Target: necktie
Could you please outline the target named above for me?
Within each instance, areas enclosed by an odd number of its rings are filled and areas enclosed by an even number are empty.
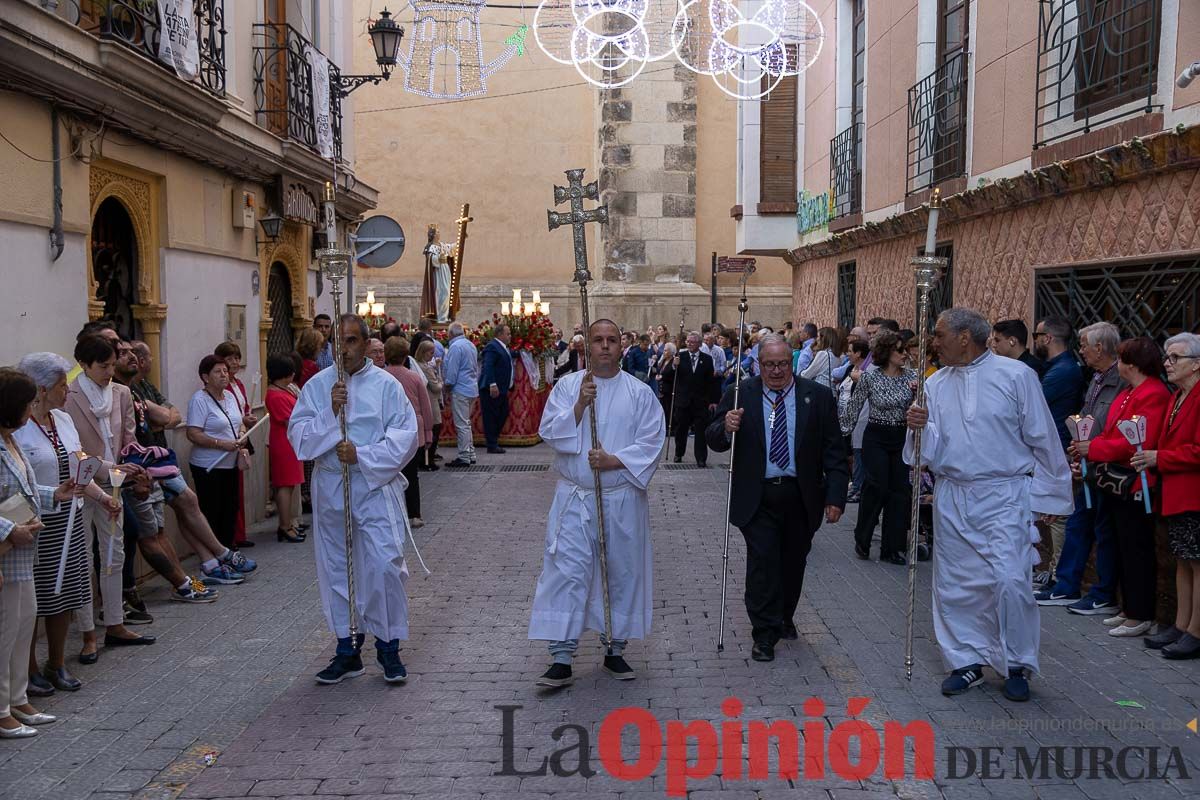
[[[787,432],[787,416],[785,407],[786,397],[785,393],[777,393],[776,397],[772,402],[771,425],[771,438],[769,456],[771,462],[781,469],[786,469],[789,463],[789,448]]]
[[[693,373],[697,370],[698,364],[698,353],[692,353],[691,358],[692,365],[692,369]]]

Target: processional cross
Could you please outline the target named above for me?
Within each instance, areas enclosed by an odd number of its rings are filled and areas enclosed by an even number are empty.
[[[588,303],[587,283],[591,280],[587,259],[585,225],[590,222],[608,223],[608,206],[600,205],[590,210],[584,210],[584,199],[595,200],[599,197],[598,182],[583,184],[584,169],[572,169],[565,172],[568,178],[568,187],[554,186],[555,206],[570,200],[570,212],[564,213],[548,210],[548,226],[551,231],[568,224],[572,226],[575,267],[574,281],[579,284],[583,328],[588,340],[585,351],[590,347],[590,317]],[[594,496],[597,516],[599,560],[603,594],[606,647],[611,644],[613,635],[608,573],[606,537],[600,470],[594,469]],[[588,405],[592,448],[600,449],[595,401]]]

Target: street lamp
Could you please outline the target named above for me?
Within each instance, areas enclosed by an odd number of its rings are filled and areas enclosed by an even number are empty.
[[[259,224],[267,240],[255,240],[257,254],[260,246],[276,242],[280,236],[283,219],[278,215],[272,212],[259,220]]]
[[[376,85],[382,80],[388,80],[392,71],[399,63],[398,53],[405,30],[392,19],[389,11],[385,7],[380,14],[380,18],[369,26],[368,31],[376,57],[376,62],[380,69],[380,74],[372,75],[343,75],[339,77],[337,89],[339,96],[344,98],[356,89],[367,83]]]

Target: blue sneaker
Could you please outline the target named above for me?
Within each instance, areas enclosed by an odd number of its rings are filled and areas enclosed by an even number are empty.
[[[253,560],[246,557],[239,551],[230,549],[226,555],[220,559],[222,563],[226,564],[231,567],[238,573],[242,575],[247,575],[254,572],[257,568],[257,563]]]
[[[377,661],[383,669],[385,681],[389,683],[404,683],[407,679],[407,674],[406,669],[396,652],[381,652],[377,651]]]
[[[1026,670],[1021,667],[1009,669],[1009,674],[1003,686],[1003,695],[1012,702],[1024,702],[1030,699],[1030,688]]]
[[[1114,614],[1118,611],[1118,607],[1110,601],[1098,600],[1090,596],[1067,606],[1067,611],[1070,613],[1089,616],[1106,615],[1110,615]]]
[[[219,563],[212,571],[201,568],[202,577],[201,580],[206,585],[237,585],[243,583],[245,578],[228,564],[223,563]]]
[[[1058,592],[1054,588],[1050,588],[1035,592],[1034,598],[1038,606],[1070,606],[1077,603],[1080,599],[1080,594],[1077,592],[1069,594]]]
[[[948,696],[959,695],[982,683],[983,679],[982,665],[974,665],[955,670],[943,682],[941,689],[943,695]]]

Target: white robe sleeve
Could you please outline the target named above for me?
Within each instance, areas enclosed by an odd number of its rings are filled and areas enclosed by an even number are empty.
[[[396,396],[380,398],[385,417],[383,438],[377,442],[365,445],[356,445],[358,465],[371,490],[378,489],[395,479],[417,451],[418,427],[416,414],[398,382],[393,381],[387,392]]]
[[[942,440],[936,423],[931,415],[922,433],[922,448],[921,457],[922,465],[936,472],[936,466],[941,448]],[[914,444],[914,431],[908,428],[903,451],[903,460],[907,465],[912,466],[915,459]]]
[[[636,430],[633,442],[611,454],[620,460],[625,468],[625,473],[630,483],[643,490],[647,489],[660,461],[665,434],[665,421],[661,406],[650,391],[634,392],[638,400],[649,401],[638,403],[633,418],[637,423]]]
[[[314,460],[334,449],[341,439],[340,426],[327,396],[319,396],[324,392],[323,385],[310,380],[303,389],[290,418],[288,426],[288,438],[298,460],[305,461]]]
[[[578,455],[582,453],[584,440],[583,423],[576,423],[574,409],[581,383],[579,379],[573,380],[566,376],[553,386],[547,401],[539,428],[539,435],[557,453],[569,455]]]
[[[1022,374],[1015,389],[1020,407],[1021,438],[1033,454],[1035,465],[1031,486],[1031,510],[1036,514],[1047,514],[1059,516],[1070,516],[1074,510],[1072,478],[1054,421],[1034,372],[1028,370],[1029,374]]]

